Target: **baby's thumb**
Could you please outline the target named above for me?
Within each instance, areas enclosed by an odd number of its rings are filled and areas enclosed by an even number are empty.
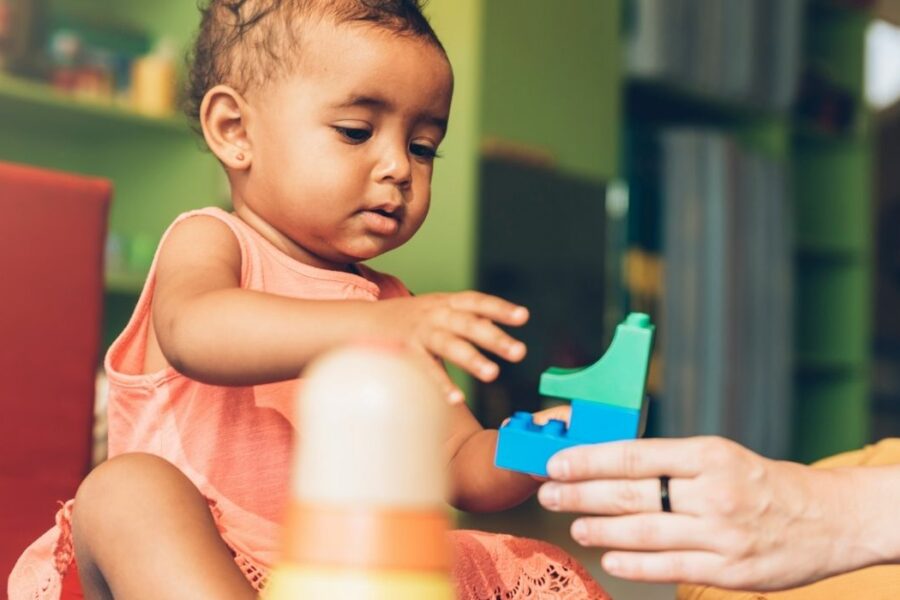
[[[428,362],[433,366],[431,368],[432,374],[446,400],[451,404],[457,404],[463,402],[465,399],[463,392],[455,385],[447,372],[439,360],[434,359]]]
[[[547,423],[551,420],[561,420],[568,424],[570,421],[571,409],[571,405],[565,404],[552,407],[533,413],[533,419],[536,425],[543,425]]]

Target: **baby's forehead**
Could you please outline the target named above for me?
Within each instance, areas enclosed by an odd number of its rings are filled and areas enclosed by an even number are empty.
[[[443,49],[420,36],[398,32],[362,23],[334,23],[322,22],[305,28],[296,45],[285,58],[289,61],[288,79],[313,79],[335,90],[346,89],[356,94],[387,97],[398,87],[409,82],[411,76],[417,77],[423,94],[438,95],[452,94],[452,70]]]
[[[347,57],[374,62],[383,60],[431,65],[438,68],[450,65],[442,47],[422,36],[367,23],[320,20],[305,24],[299,32],[293,48],[289,52],[294,67],[304,67],[321,70],[347,65]]]
[[[326,76],[341,78],[365,73],[365,66],[378,71],[372,79],[374,85],[379,88],[391,85],[376,76],[401,68],[424,69],[447,78],[452,91],[452,73],[448,59],[442,47],[426,37],[365,22],[341,21],[322,17],[302,20],[289,26],[275,25],[265,34],[268,51],[260,52],[259,45],[251,43],[239,50],[236,62],[240,73],[234,73],[250,87],[255,83],[264,85],[283,78]]]

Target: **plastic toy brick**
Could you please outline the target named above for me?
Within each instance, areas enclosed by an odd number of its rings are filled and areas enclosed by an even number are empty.
[[[565,435],[574,443],[592,443],[636,438],[643,434],[643,429],[646,422],[646,401],[640,410],[629,409],[611,405],[576,399],[572,401],[570,423]]]
[[[543,426],[534,424],[532,416],[529,412],[515,412],[507,423],[500,427],[495,458],[495,465],[501,468],[539,475],[546,476],[546,465],[549,458],[558,451],[573,445],[566,435],[566,425],[564,421],[551,420]]]
[[[551,368],[542,375],[540,387],[541,394],[560,397],[573,400],[569,428],[563,421],[553,420],[544,425],[535,425],[531,413],[517,412],[499,431],[495,463],[499,467],[546,477],[546,464],[550,457],[558,451],[572,446],[636,438],[642,435],[646,420],[646,406],[644,392],[653,340],[654,327],[646,314],[632,313],[618,326],[611,345],[607,352],[596,364],[580,369]]]
[[[572,426],[567,429],[564,421],[552,420],[543,426],[535,424],[530,413],[518,412],[500,429],[495,459],[496,466],[507,469],[543,476],[547,476],[546,465],[551,456],[562,449],[578,445],[637,438],[644,424],[643,412],[604,404],[574,400],[571,418]]]
[[[649,316],[642,313],[631,313],[616,329],[612,342],[606,353],[595,363],[586,367],[571,369],[551,367],[542,374],[539,387],[541,395],[569,399],[580,399],[618,406],[625,408],[640,410],[644,402],[644,391],[648,370],[655,326],[651,324]]]

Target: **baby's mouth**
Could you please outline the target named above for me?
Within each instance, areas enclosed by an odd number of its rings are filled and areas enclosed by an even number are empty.
[[[400,222],[403,220],[404,207],[401,203],[397,205],[385,205],[362,209],[362,212],[366,212],[371,213]]]
[[[370,213],[371,212],[382,215],[386,217],[394,219],[399,220],[398,216],[396,211],[389,211],[385,209],[371,209]]]
[[[399,230],[402,218],[402,210],[399,209],[391,210],[383,208],[372,208],[370,209],[364,209],[360,212],[368,229],[377,234],[384,235],[393,235]]]

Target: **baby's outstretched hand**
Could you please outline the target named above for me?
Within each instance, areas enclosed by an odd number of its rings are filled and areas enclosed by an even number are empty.
[[[520,326],[527,322],[529,314],[527,309],[495,296],[473,291],[454,293],[440,293],[376,302],[373,307],[379,312],[379,325],[389,327],[388,336],[399,336],[405,341],[437,358],[448,360],[484,382],[492,381],[499,373],[499,366],[480,351],[485,350],[511,362],[519,362],[526,355],[526,346],[502,330],[498,325]],[[441,366],[436,364],[435,373],[452,403],[462,401],[463,394],[452,382]]]

